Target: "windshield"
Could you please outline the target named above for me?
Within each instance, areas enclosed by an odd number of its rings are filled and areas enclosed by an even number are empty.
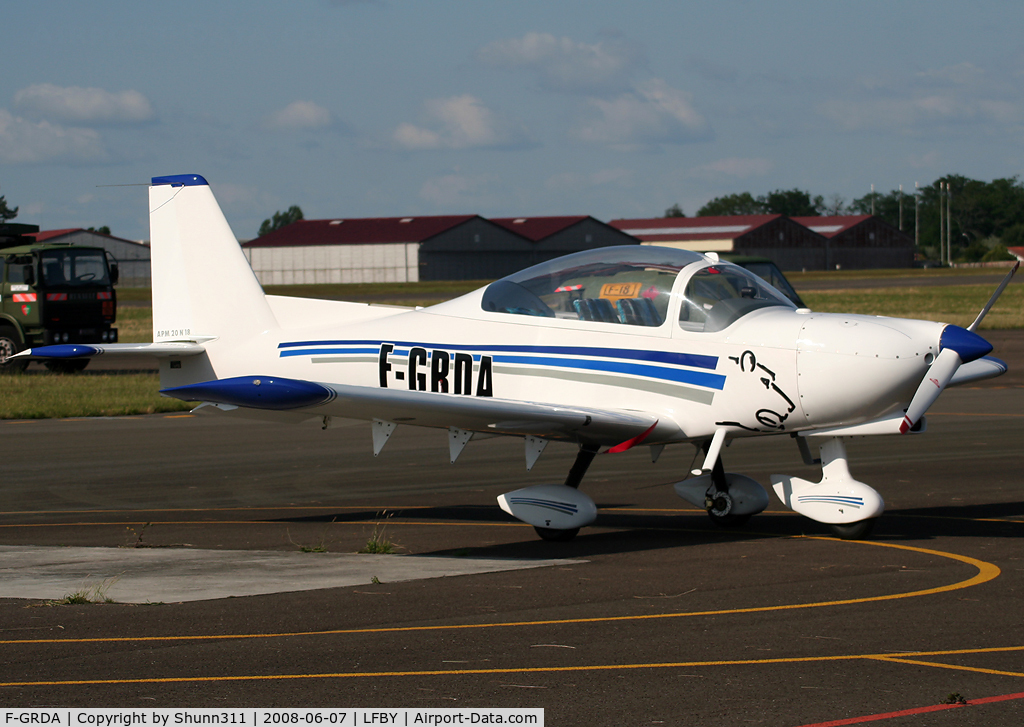
[[[798,307],[806,307],[793,287],[775,264],[771,262],[744,262],[741,266],[749,270],[762,279],[767,282],[791,300]]]
[[[679,271],[688,265],[704,259],[701,255],[689,251],[649,246],[620,246],[594,249],[558,258],[511,275],[488,286],[482,300],[483,310],[495,312],[642,326],[660,326],[666,319],[673,284]]]
[[[40,265],[43,284],[48,287],[63,286],[78,286],[109,285],[105,256],[102,250],[64,249],[43,251],[40,255]]]
[[[736,265],[720,263],[702,269],[693,274],[686,286],[680,308],[679,323],[682,328],[693,331],[711,332],[722,330],[747,313],[761,308],[779,306],[792,309],[796,306],[783,295],[754,275]]]

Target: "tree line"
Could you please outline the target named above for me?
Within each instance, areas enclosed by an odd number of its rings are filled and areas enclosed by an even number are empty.
[[[792,217],[875,214],[912,237],[918,232],[919,254],[930,259],[939,259],[940,229],[940,204],[949,211],[950,241],[953,261],[966,262],[1008,259],[1007,247],[1024,246],[1024,186],[1017,176],[985,182],[958,175],[946,175],[917,190],[916,200],[913,190],[896,189],[887,193],[873,192],[849,202],[836,193],[826,198],[800,189],[776,190],[754,197],[749,191],[713,198],[696,212],[696,217],[761,214],[780,214]],[[665,217],[685,217],[678,203],[666,210]]]

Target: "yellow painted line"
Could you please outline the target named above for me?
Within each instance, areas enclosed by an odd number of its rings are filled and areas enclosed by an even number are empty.
[[[893,657],[873,657],[876,661],[895,662],[905,664],[934,667],[955,670],[983,673],[996,675],[1020,677],[1024,679],[1024,673],[996,670],[981,668],[940,663]]]
[[[519,522],[496,523],[445,521],[402,521],[382,518],[380,519],[371,518],[363,520],[319,522],[307,523],[311,525],[323,526],[340,525],[360,525],[403,526],[410,525],[468,527],[534,527],[525,523]],[[289,521],[283,522],[251,520],[191,520],[189,521],[147,521],[151,525],[199,525],[203,526],[216,525],[241,525],[254,526],[258,525],[295,527],[297,523]],[[115,526],[142,525],[147,523],[140,520],[126,520],[114,522],[76,522],[68,523],[0,524],[0,528],[36,528],[98,526]],[[670,528],[675,531],[680,528]]]
[[[364,505],[360,506],[326,505],[310,505],[306,506],[238,507],[204,508],[158,508],[133,510],[113,509],[91,510],[47,510],[25,511],[0,511],[0,515],[56,514],[60,515],[117,513],[134,514],[160,512],[247,512],[251,511],[308,510],[373,510],[397,512],[407,510],[428,509],[436,507],[427,505],[413,506],[382,506]]]
[[[239,681],[262,681],[319,679],[489,675],[497,674],[554,673],[652,669],[736,666],[753,666],[885,659],[891,655],[884,654],[865,654],[804,657],[784,657],[768,659],[638,663],[628,664],[607,664],[546,667],[517,667],[474,669],[418,670],[379,672],[339,672],[298,674],[160,677],[129,679],[66,680],[11,682],[0,682],[1,687],[116,685],[164,683],[203,683]],[[962,650],[947,652],[913,652],[907,656],[928,655],[992,653],[998,651],[1024,651],[1024,646],[1016,646],[990,649]]]
[[[951,584],[922,590],[877,596],[819,602],[693,612],[682,612],[511,622],[459,624],[398,627],[382,627],[257,634],[220,634],[181,636],[109,637],[65,639],[0,640],[0,645],[57,643],[69,644],[129,642],[211,641],[218,640],[283,638],[306,636],[397,633],[464,630],[639,621],[772,612],[877,602],[939,594],[976,586],[994,579],[1002,573],[996,565],[963,555],[905,545],[864,541],[848,541],[816,536],[793,536],[799,539],[819,540],[839,543],[868,545],[910,551],[958,561],[975,567],[979,572],[971,578]]]

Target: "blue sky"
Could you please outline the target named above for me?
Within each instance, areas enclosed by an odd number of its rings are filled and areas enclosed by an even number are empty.
[[[712,197],[734,192],[797,188],[850,200],[870,192],[927,184],[949,172],[984,180],[1021,174],[1024,155],[1024,6],[1018,2],[818,2],[721,0],[716,3],[498,0],[298,0],[294,2],[58,2],[38,0],[5,8],[0,58],[0,193],[21,210],[18,221],[54,228],[109,225],[113,234],[131,239],[149,238],[145,186],[152,176],[196,172],[208,178],[237,236],[251,238],[264,218],[297,203],[309,218],[478,213],[490,217],[587,213],[602,218],[658,216],[676,202],[690,215]]]

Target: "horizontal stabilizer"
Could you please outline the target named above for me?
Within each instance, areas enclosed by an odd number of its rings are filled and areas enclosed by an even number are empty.
[[[147,357],[164,358],[178,356],[184,357],[198,355],[205,351],[205,347],[197,343],[173,342],[156,343],[81,344],[65,344],[36,347],[24,351],[11,358],[40,359],[38,360],[75,359],[90,358],[99,356],[132,357]]]

